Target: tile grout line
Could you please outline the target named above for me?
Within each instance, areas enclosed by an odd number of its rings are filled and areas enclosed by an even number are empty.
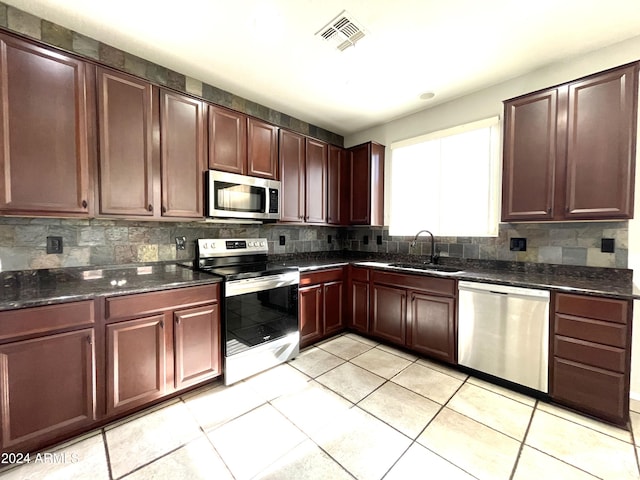
[[[103,427],[100,430],[104,448],[106,461],[107,462],[108,476],[110,480],[114,480],[113,478],[113,474],[111,464],[111,459],[108,446],[106,435],[106,431]]]
[[[518,452],[515,459],[509,479],[509,480],[513,480],[515,474],[520,461],[521,455],[525,445],[526,440],[532,424],[535,413],[537,409],[538,403],[538,399],[536,399],[534,406],[531,412],[528,424],[519,446]]]

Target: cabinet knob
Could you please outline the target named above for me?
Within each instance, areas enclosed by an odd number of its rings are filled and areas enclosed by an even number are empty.
[[[550,206],[547,210],[547,214],[551,214],[551,212],[552,210]]]
[[[160,328],[164,328],[164,320],[160,320],[159,323]]]
[[[153,212],[153,205],[151,204],[149,204],[147,209],[148,209],[149,212]]]
[[[87,335],[86,339],[88,344],[91,345],[92,345],[92,339],[90,335]]]
[[[83,208],[87,208],[88,206],[88,202],[85,200],[83,200],[81,204]]]
[[[164,205],[161,207],[161,211],[163,214],[167,212],[165,211],[167,211],[165,206]]]
[[[178,316],[175,320],[176,325],[179,325],[180,323],[180,319]]]

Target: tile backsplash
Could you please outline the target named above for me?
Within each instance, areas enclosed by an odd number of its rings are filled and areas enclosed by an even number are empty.
[[[195,255],[195,239],[202,238],[264,237],[268,239],[270,254],[304,253],[347,250],[351,251],[413,254],[426,257],[430,252],[430,242],[427,235],[420,237],[416,248],[410,248],[412,237],[389,236],[388,228],[312,226],[290,226],[279,224],[253,225],[236,224],[139,222],[121,220],[26,218],[0,217],[0,271],[71,266],[109,265],[172,260],[191,261]],[[501,224],[498,237],[436,237],[436,248],[440,255],[467,259],[496,260],[620,268],[627,268],[628,246],[628,222],[582,222],[575,223]],[[62,254],[46,254],[46,236],[62,236],[64,250]],[[509,240],[514,237],[527,238],[527,252],[512,252],[509,248]],[[615,253],[600,253],[601,238],[615,239]],[[186,250],[176,250],[175,237],[186,237]],[[284,237],[285,245],[280,245],[280,237]],[[376,243],[379,235],[382,244]]]
[[[589,222],[500,224],[498,237],[436,237],[436,251],[442,256],[468,259],[495,260],[617,268],[627,268],[628,260],[628,221],[617,221],[615,222]],[[354,251],[412,254],[426,256],[430,254],[430,240],[428,235],[421,235],[415,248],[409,247],[414,236],[389,236],[388,228],[375,228],[359,227],[348,229],[345,248]],[[527,239],[527,250],[518,252],[510,250],[510,239],[515,237]],[[604,237],[614,239],[615,249],[614,253],[601,253],[601,241]],[[376,243],[379,236],[382,240],[381,244]]]

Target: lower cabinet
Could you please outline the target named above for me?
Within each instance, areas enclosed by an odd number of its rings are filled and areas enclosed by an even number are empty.
[[[84,301],[64,304],[30,308],[20,310],[0,312],[0,452],[30,452],[88,427],[96,420],[96,381],[94,311],[94,301]]]
[[[219,290],[217,284],[163,291],[106,298],[106,327],[106,410],[107,416],[116,415],[149,403],[175,391],[221,375],[221,359],[218,304]]]
[[[555,297],[551,349],[550,395],[556,401],[606,420],[623,425],[628,421],[629,402],[630,360],[629,318],[631,313],[630,301],[559,293]]]
[[[456,363],[456,330],[455,326],[456,280],[426,276],[386,272],[373,269],[371,273],[371,297],[370,301],[371,321],[369,331],[371,335],[449,363]]]
[[[343,318],[344,314],[344,269],[343,267],[301,274],[299,294],[300,342],[303,348],[344,328]]]
[[[364,267],[348,266],[348,299],[349,319],[348,326],[354,330],[363,333],[369,333],[369,307],[370,303],[369,296],[369,269]]]

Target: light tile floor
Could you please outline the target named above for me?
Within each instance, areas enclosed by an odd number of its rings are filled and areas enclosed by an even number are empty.
[[[1,480],[20,479],[269,479],[472,479],[638,479],[639,442],[631,433],[464,374],[456,370],[352,334],[342,335],[305,350],[297,359],[227,388],[217,382],[50,450],[59,461],[33,463],[1,472]],[[640,404],[632,402],[631,423],[640,438]]]

